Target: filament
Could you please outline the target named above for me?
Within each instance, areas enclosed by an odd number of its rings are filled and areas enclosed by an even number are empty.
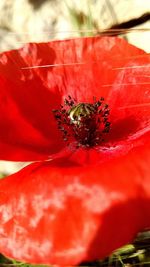
[[[66,63],[54,64],[36,65],[27,67],[23,67],[20,69],[26,69],[41,68],[57,67],[64,66],[82,65],[89,64],[89,62],[70,62]],[[143,65],[139,66],[141,65],[132,66],[118,67],[112,68],[112,70],[125,69],[131,69],[144,68],[148,68],[149,66],[149,64],[145,65]],[[93,61],[90,61],[90,63],[96,63],[100,61],[101,60],[97,60]]]
[[[131,108],[144,107],[150,106],[150,103],[144,103],[140,104],[135,104],[121,107],[120,107],[116,109],[122,110],[120,109],[124,109],[128,108],[126,109]]]
[[[142,65],[138,66],[140,65],[134,66],[136,65],[132,66],[118,67],[113,68],[113,70],[126,69],[133,69],[142,68],[146,68],[150,67],[149,63],[148,65]]]
[[[115,31],[116,32],[124,31],[127,32],[145,32],[150,31],[150,28],[136,28],[134,29],[104,29],[99,31],[99,30],[92,29],[78,30],[80,29],[74,30],[64,30],[58,31],[60,30],[53,31],[49,31],[35,32],[34,35],[40,35],[47,34],[68,33],[91,33],[104,34],[108,32],[108,33],[110,32],[111,33]],[[33,33],[25,32],[9,32],[10,35],[29,35],[33,36]]]
[[[119,86],[123,86],[136,85],[146,85],[150,84],[149,82],[139,82],[141,83],[136,82],[134,83],[123,83],[115,84],[117,83],[111,84],[104,84],[100,86],[105,87],[107,87],[116,86],[114,87]]]
[[[79,65],[83,65],[87,63],[85,62],[74,62],[76,63],[71,63],[57,64],[42,65],[33,66],[20,68],[23,69],[29,69],[42,68],[55,67],[66,66]]]

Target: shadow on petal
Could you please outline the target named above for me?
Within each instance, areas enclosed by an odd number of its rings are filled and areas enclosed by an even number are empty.
[[[99,229],[98,229],[94,239],[91,243],[87,253],[87,260],[96,260],[101,259],[109,255],[113,251],[122,246],[128,243],[133,241],[136,236],[138,232],[144,230],[150,223],[150,214],[147,216],[146,206],[150,206],[150,200],[138,199],[134,199],[120,205],[120,204],[113,207],[102,215],[101,216],[100,221],[101,221]]]

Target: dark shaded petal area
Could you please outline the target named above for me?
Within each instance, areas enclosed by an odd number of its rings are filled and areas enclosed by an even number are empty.
[[[111,160],[94,168],[88,167],[80,167],[76,162],[76,165],[70,161],[59,159],[43,163],[35,163],[8,177],[0,181],[0,252],[7,256],[32,263],[38,263],[57,264],[61,266],[76,265],[82,261],[98,259],[108,255],[113,250],[132,240],[138,231],[142,230],[146,227],[150,227],[150,214],[149,210],[150,200],[150,178],[149,174],[150,158],[150,139],[147,139],[146,145],[139,146],[129,151],[129,153],[116,159]]]
[[[98,98],[102,96],[105,97],[112,110],[111,118],[113,123],[113,129],[110,139],[116,140],[121,139],[125,132],[118,133],[118,128],[125,129],[124,124],[124,119],[127,126],[132,121],[137,125],[130,131],[135,132],[149,124],[149,107],[148,105],[150,97],[149,80],[149,55],[143,51],[129,44],[122,39],[114,37],[96,37],[90,38],[75,39],[63,41],[56,41],[48,43],[35,43],[25,45],[22,49],[6,52],[0,55],[0,157],[1,159],[25,161],[34,160],[41,160],[50,158],[66,146],[62,139],[61,133],[57,130],[57,125],[52,113],[52,109],[58,108],[69,94],[79,102],[93,102],[93,96]],[[144,68],[135,68],[131,70],[129,67],[143,65]],[[49,65],[49,67],[38,68],[30,68],[31,67]],[[126,134],[129,135],[130,129],[127,127]],[[134,105],[134,109],[130,107]]]

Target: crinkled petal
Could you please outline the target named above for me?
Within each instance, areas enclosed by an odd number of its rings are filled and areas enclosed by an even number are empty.
[[[115,159],[110,160],[94,168],[88,167],[81,167],[77,164],[61,159],[43,163],[36,163],[27,167],[15,174],[0,181],[0,252],[7,256],[32,263],[38,263],[57,264],[61,266],[76,265],[83,261],[90,260],[99,259],[110,254],[113,250],[132,240],[138,231],[142,230],[146,227],[150,227],[150,214],[149,210],[150,200],[150,179],[149,175],[150,157],[150,141],[145,145],[139,146],[131,150],[128,154]]]
[[[60,131],[58,131],[56,121],[52,113],[52,109],[58,108],[69,94],[79,102],[92,102],[93,96],[97,97],[104,96],[112,109],[112,120],[114,124],[112,135],[116,135],[116,125],[121,124],[128,114],[129,120],[135,120],[134,113],[138,118],[138,122],[141,121],[140,128],[148,122],[149,118],[149,108],[148,106],[150,94],[149,85],[149,56],[143,51],[129,44],[125,41],[116,37],[96,37],[92,38],[82,38],[63,41],[56,41],[48,43],[39,43],[27,44],[21,49],[4,53],[0,57],[0,99],[1,103],[0,110],[0,158],[3,159],[24,161],[31,160],[47,159],[65,147]],[[128,69],[128,67],[144,65],[143,68]],[[131,83],[131,85],[124,85],[124,83]],[[47,66],[41,68],[35,66]],[[134,109],[128,107],[134,105]],[[126,69],[117,69],[121,67]]]
[[[63,93],[64,98],[70,95],[78,101],[76,102],[93,102],[93,96],[99,98],[102,96],[109,100],[113,94],[121,89],[124,94],[129,95],[129,90],[131,90],[129,99],[132,99],[134,94],[133,89],[138,91],[138,96],[136,92],[137,99],[140,95],[138,88],[145,84],[147,91],[149,88],[150,55],[142,50],[130,44],[123,39],[116,37],[106,37],[94,37],[90,38],[74,39],[63,41],[59,41],[51,42],[51,48],[53,48],[56,54],[54,65],[50,65],[48,69],[53,67],[53,71],[49,75],[49,79],[53,81],[52,77],[55,77],[54,82],[59,86],[59,90]],[[44,68],[40,69],[36,68],[36,70],[44,81],[45,78],[45,72]],[[112,99],[114,103],[118,95]],[[116,103],[124,104],[120,100]],[[123,94],[124,101],[128,101],[127,100]],[[124,84],[130,82],[130,84],[125,86]]]

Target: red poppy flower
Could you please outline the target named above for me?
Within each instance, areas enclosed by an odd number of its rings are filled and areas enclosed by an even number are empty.
[[[95,37],[36,44],[29,44],[18,50],[3,53],[0,57],[0,158],[5,160],[26,161],[41,161],[32,164],[20,171],[0,181],[0,252],[10,257],[33,263],[57,264],[62,266],[75,265],[83,261],[96,259],[104,257],[120,246],[132,240],[138,231],[150,226],[150,176],[149,172],[150,160],[150,89],[149,85],[150,71],[150,56],[143,51],[129,44],[125,40],[114,37]]]

